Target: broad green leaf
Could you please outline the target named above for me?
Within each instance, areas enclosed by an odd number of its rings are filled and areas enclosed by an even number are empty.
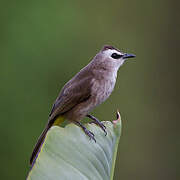
[[[107,137],[105,134],[97,125],[93,124],[86,124],[85,126],[91,131],[95,134],[96,143],[92,140],[83,132],[81,128],[73,124],[70,124],[64,127],[64,128],[57,126],[52,127],[47,134],[44,144],[43,144],[35,163],[29,173],[27,179],[30,180],[95,180],[112,180],[114,172],[115,162],[121,130],[121,122],[119,112],[118,114],[119,116],[117,120],[112,122],[108,121],[103,122],[106,127],[107,133]]]

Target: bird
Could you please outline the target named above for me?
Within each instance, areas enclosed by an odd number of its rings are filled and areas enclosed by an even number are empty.
[[[48,121],[45,128],[39,138],[35,146],[30,159],[31,166],[35,160],[37,155],[44,140],[48,131],[52,126],[59,125],[66,120],[68,120],[81,127],[85,134],[96,142],[94,134],[85,127],[80,121],[85,117],[92,119],[94,123],[98,126],[107,134],[105,125],[101,122],[95,117],[90,114],[92,110],[106,100],[111,94],[114,88],[116,81],[118,69],[122,66],[127,59],[136,57],[135,55],[121,52],[120,50],[110,45],[104,45],[103,47],[95,56],[90,62],[90,63],[80,70],[72,79],[67,82],[61,90],[52,107],[52,109],[49,115]]]

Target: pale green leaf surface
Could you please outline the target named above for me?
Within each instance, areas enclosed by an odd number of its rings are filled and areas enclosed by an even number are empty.
[[[120,117],[117,121],[113,121],[113,123],[109,121],[105,121],[103,122],[106,127],[107,133],[107,137],[105,134],[99,127],[94,124],[86,124],[86,127],[95,134],[96,143],[92,140],[83,132],[81,128],[73,124],[69,124],[64,128],[56,126],[52,127],[47,134],[45,141],[38,156],[38,157],[27,178],[29,180],[88,180],[112,180],[113,178],[115,162],[117,152],[118,144],[121,132],[121,122]]]

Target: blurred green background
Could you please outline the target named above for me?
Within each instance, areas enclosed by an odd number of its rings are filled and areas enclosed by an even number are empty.
[[[30,1],[17,0],[13,1],[1,1],[0,12],[0,95],[1,131],[0,129],[1,145],[0,151],[1,157],[0,172],[0,179],[13,180],[25,179],[29,169],[29,158],[38,137],[46,124],[51,107],[59,91],[68,80],[92,59],[104,44],[110,44],[126,52],[137,54],[136,59],[128,62],[120,69],[115,89],[109,100],[94,110],[93,114],[101,120],[114,120],[117,107],[120,111],[123,121],[123,132],[120,143],[115,172],[115,180],[148,179],[159,180],[180,179],[179,166],[180,160],[179,155],[180,149],[179,136],[179,101],[180,97],[179,92],[180,88],[179,79],[180,75],[179,68],[180,64],[179,59],[179,11],[178,0],[158,0],[146,1],[142,0],[98,1],[93,0],[89,1],[77,0],[78,1],[54,0],[50,1],[34,0]]]

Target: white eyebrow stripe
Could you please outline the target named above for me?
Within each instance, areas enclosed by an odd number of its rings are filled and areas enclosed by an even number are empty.
[[[114,53],[116,53],[120,55],[122,55],[124,54],[114,49],[109,49],[107,50],[106,50],[103,52],[105,56],[110,56]]]

